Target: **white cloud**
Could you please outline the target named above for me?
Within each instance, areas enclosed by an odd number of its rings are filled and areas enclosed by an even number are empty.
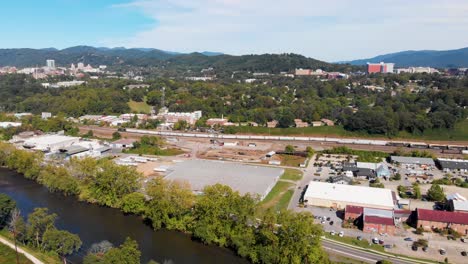
[[[291,0],[287,1],[279,0],[139,0],[115,6],[113,8],[128,8],[137,10],[155,21],[155,25],[151,29],[139,32],[127,39],[113,40],[104,40],[104,44],[115,46],[142,47],[153,47],[167,50],[184,52],[209,50],[234,54],[296,52],[312,57],[331,61],[372,56],[383,53],[409,49],[444,49],[462,47],[468,45],[468,35],[466,29],[468,25],[468,2],[464,0],[382,0],[378,1],[372,0]]]

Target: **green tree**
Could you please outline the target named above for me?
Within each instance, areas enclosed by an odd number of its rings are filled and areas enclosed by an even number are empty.
[[[428,191],[427,192],[427,196],[429,200],[434,201],[438,201],[440,202],[445,200],[445,195],[443,190],[441,186],[437,184],[432,184],[432,185]]]
[[[16,202],[8,196],[5,194],[1,194],[0,192],[0,229],[2,229],[10,220],[11,215],[13,211],[16,207]]]
[[[421,189],[420,188],[419,184],[415,183],[413,185],[413,198],[416,199],[421,199],[422,197]]]
[[[70,233],[70,232],[62,230],[58,230],[55,228],[49,228],[44,232],[43,239],[43,247],[48,250],[55,252],[64,259],[66,255],[72,254],[74,252],[78,251],[82,244],[82,242],[78,235]]]
[[[136,191],[141,187],[139,180],[141,176],[134,168],[116,165],[111,160],[104,160],[99,166],[99,168],[89,186],[90,191],[89,198],[94,200],[101,204],[112,207],[119,207],[122,198],[126,195]]]
[[[146,210],[146,200],[144,194],[136,192],[135,192],[124,196],[122,200],[121,209],[124,213],[143,214]]]
[[[295,152],[294,146],[291,145],[287,145],[285,148],[285,152],[291,154]]]
[[[112,134],[112,139],[115,140],[121,139],[121,134],[117,131]]]
[[[154,229],[159,229],[163,227],[170,229],[186,230],[193,220],[191,214],[191,209],[195,201],[195,197],[188,184],[183,182],[173,181],[167,181],[161,178],[157,178],[148,184],[146,189],[148,197],[150,198],[147,206],[146,215],[151,221]]]
[[[315,151],[312,147],[308,146],[306,148],[307,155],[309,158],[313,156],[315,153]]]
[[[54,226],[57,215],[55,214],[49,214],[47,208],[35,208],[33,212],[28,215],[27,228],[27,236],[29,240],[33,241],[33,245],[39,248],[41,247],[43,240],[43,236],[47,229],[55,227]]]
[[[186,120],[180,120],[176,122],[173,127],[174,130],[186,130],[189,126],[189,125]]]

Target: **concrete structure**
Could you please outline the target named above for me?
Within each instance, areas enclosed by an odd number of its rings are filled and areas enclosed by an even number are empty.
[[[138,140],[132,139],[120,139],[111,143],[112,148],[122,149],[126,149],[131,148],[135,145],[132,145]]]
[[[51,118],[52,116],[53,115],[49,112],[42,112],[41,114],[41,118],[45,120]]]
[[[60,148],[64,148],[72,145],[79,142],[80,138],[76,137],[72,137],[61,135],[44,135],[40,136],[32,137],[28,139],[23,143],[23,147],[26,148],[48,152],[57,152]]]
[[[55,69],[56,68],[55,64],[55,60],[49,59],[47,61],[46,59],[46,64],[47,68],[51,69]]]
[[[314,121],[310,123],[313,125],[311,126],[316,127],[321,126],[324,124],[320,121]]]
[[[464,172],[468,172],[468,160],[456,159],[446,159],[440,158],[436,160],[439,166],[444,172],[457,171]]]
[[[392,163],[397,163],[405,165],[417,165],[434,166],[435,164],[433,159],[429,158],[411,157],[395,156],[391,156],[391,158],[390,158]]]
[[[330,178],[331,183],[338,184],[347,184],[347,185],[351,184],[352,180],[353,179],[344,175],[339,175]]]
[[[345,212],[344,221],[354,221],[361,217],[363,213],[363,210],[364,208],[360,206],[356,206],[348,205],[345,208]]]
[[[394,218],[393,214],[393,210],[386,210],[370,208],[363,208],[363,231],[367,233],[386,233],[390,235],[394,235],[396,227],[395,226]]]
[[[309,125],[308,123],[303,121],[300,119],[294,119],[295,125],[295,127],[300,128],[308,127]]]
[[[392,191],[388,189],[375,188],[350,185],[346,185],[320,182],[311,181],[304,195],[304,201],[309,205],[323,207],[342,209],[349,205],[368,207],[383,209],[392,209],[396,206],[394,201]]]
[[[272,120],[274,121],[267,122],[267,127],[270,128],[274,128],[278,125],[278,121],[276,120]]]
[[[178,122],[179,121],[185,120],[189,125],[194,125],[198,119],[202,118],[202,111],[196,111],[188,113],[180,112],[169,112],[165,110],[161,112],[157,115],[158,120],[159,119],[163,119],[167,123],[173,124]]]
[[[468,215],[465,213],[458,212],[438,211],[422,209],[417,208],[416,211],[417,227],[421,227],[428,231],[432,230],[436,228],[441,229],[451,228],[464,236],[468,235]]]
[[[242,164],[218,161],[196,160],[189,160],[183,162],[177,163],[169,168],[170,173],[164,178],[168,180],[174,180],[185,181],[189,183],[193,191],[197,193],[202,193],[204,187],[216,184],[222,184],[230,187],[241,194],[249,193],[255,195],[259,195],[260,199],[264,199],[276,183],[281,175],[284,173],[284,169],[260,166],[254,166]]]
[[[19,127],[23,124],[20,122],[0,122],[0,128],[4,128],[2,129],[13,127]]]
[[[327,126],[334,126],[334,121],[327,119],[324,118],[320,120]]]
[[[379,63],[367,63],[367,73],[393,73],[394,69],[394,63],[387,63],[381,62]]]
[[[212,127],[216,125],[221,126],[231,126],[235,125],[235,124],[228,121],[228,119],[224,118],[211,118],[206,121],[206,125],[207,125]]]
[[[454,212],[459,212],[468,213],[468,206],[468,201],[462,201],[454,200],[450,200],[449,202],[450,210]],[[468,214],[467,213],[467,218],[468,216]]]

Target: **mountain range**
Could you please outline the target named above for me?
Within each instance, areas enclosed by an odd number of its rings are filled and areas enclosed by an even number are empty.
[[[159,69],[184,71],[191,70],[198,70],[209,67],[213,67],[218,71],[244,71],[278,73],[282,71],[290,71],[296,68],[310,68],[315,69],[320,68],[329,71],[338,71],[355,70],[361,68],[353,66],[337,64],[333,64],[296,54],[269,54],[236,56],[210,51],[190,53],[179,53],[147,48],[110,48],[83,46],[76,46],[60,50],[52,48],[42,49],[30,49],[26,48],[16,49],[0,49],[0,66],[5,66],[28,67],[39,65],[45,65],[46,59],[54,59],[57,66],[68,66],[73,63],[81,62],[95,66],[100,65],[105,65],[117,67],[133,66],[136,67],[158,67]]]
[[[452,50],[436,51],[437,50],[405,51],[381,55],[371,58],[348,61],[340,62],[343,63],[348,63],[352,65],[364,65],[368,62],[375,63],[384,62],[395,63],[395,67],[424,66],[439,68],[449,68],[468,67],[468,47],[459,49]]]

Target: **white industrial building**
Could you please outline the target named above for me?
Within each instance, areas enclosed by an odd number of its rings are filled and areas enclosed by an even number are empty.
[[[77,137],[73,137],[61,135],[45,135],[39,136],[29,138],[24,141],[23,147],[26,148],[48,152],[57,152],[60,148],[64,148],[70,146],[79,142],[81,138]]]
[[[321,182],[311,181],[308,186],[304,196],[304,201],[307,205],[339,209],[343,209],[348,205],[367,207],[382,209],[393,209],[395,206],[394,195],[390,189],[375,188],[350,185],[337,184]]]

